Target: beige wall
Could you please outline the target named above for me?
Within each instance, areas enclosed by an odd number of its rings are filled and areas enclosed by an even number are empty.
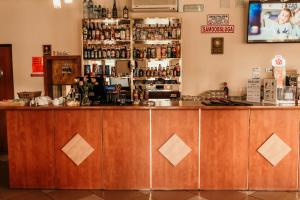
[[[251,68],[255,66],[265,67],[269,66],[273,56],[277,54],[282,54],[287,60],[287,67],[291,69],[300,69],[299,62],[299,53],[300,44],[246,44],[246,15],[247,9],[239,8],[234,7],[235,0],[231,0],[231,8],[227,9],[219,9],[219,0],[198,0],[205,4],[205,12],[201,13],[145,13],[134,14],[133,17],[177,16],[183,18],[183,94],[190,95],[197,95],[206,90],[219,88],[221,82],[227,81],[232,95],[240,95],[245,89],[247,79],[251,77]],[[56,51],[66,51],[74,55],[81,53],[80,43],[82,7],[81,0],[77,0],[71,5],[65,6],[61,9],[54,9],[52,6],[52,0],[0,0],[0,23],[1,27],[0,36],[0,43],[13,43],[13,49],[14,77],[15,88],[15,92],[29,90],[43,90],[43,78],[34,78],[30,77],[31,69],[31,57],[42,55],[42,44],[52,44],[52,49]],[[235,25],[235,34],[200,34],[200,26],[206,24],[206,14],[222,14],[226,13],[230,14],[230,24]],[[225,37],[225,51],[224,55],[210,55],[210,41],[213,36]],[[111,0],[97,1],[111,6]],[[125,5],[125,1],[119,0],[119,10]]]

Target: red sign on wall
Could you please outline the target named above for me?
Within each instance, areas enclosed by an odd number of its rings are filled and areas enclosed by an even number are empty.
[[[43,76],[44,71],[43,68],[43,57],[32,57],[32,72],[31,76]]]
[[[204,25],[202,26],[201,27],[201,33],[234,33],[234,25],[230,25],[216,26]]]

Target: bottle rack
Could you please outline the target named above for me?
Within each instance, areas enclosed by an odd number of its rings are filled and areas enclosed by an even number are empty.
[[[133,28],[133,53],[134,67],[132,73],[132,89],[144,88],[149,91],[149,98],[163,98],[180,97],[182,89],[181,66],[182,66],[181,41],[181,20],[177,18],[146,18],[142,19],[134,19]]]
[[[172,92],[176,93],[175,97],[180,97],[182,89],[182,76],[181,25],[181,20],[177,18],[152,18],[136,19],[114,18],[100,18],[82,19],[82,62],[84,66],[84,70],[85,74],[89,72],[96,76],[102,73],[107,77],[116,76],[129,78],[131,94],[133,94],[133,89],[142,88],[154,93],[165,92],[169,92],[172,98]],[[117,63],[120,61],[127,62],[131,69],[128,75],[118,74]],[[160,98],[165,95],[159,94]]]

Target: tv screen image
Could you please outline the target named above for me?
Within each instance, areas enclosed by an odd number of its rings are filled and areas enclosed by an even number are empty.
[[[248,23],[248,43],[271,42],[300,42],[300,1],[297,3],[273,3],[252,1],[249,2]]]

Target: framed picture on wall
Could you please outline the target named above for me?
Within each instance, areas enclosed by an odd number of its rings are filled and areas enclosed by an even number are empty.
[[[51,52],[52,50],[51,45],[44,45],[42,46],[43,48],[43,56],[51,56]]]
[[[215,37],[211,39],[211,54],[223,54],[224,52],[224,38],[222,37]]]

